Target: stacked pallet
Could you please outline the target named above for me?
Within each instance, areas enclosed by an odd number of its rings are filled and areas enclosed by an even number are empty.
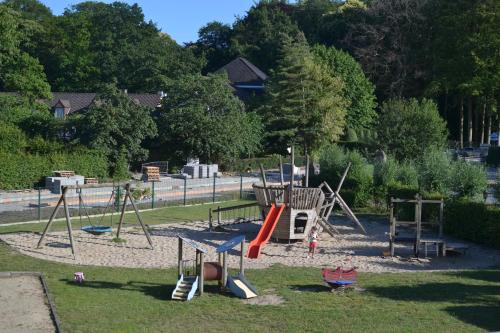
[[[85,178],[85,184],[98,184],[98,182],[97,178]]]
[[[146,181],[159,181],[160,179],[160,171],[159,167],[150,166],[146,166],[144,167],[143,168],[143,180]]]
[[[57,177],[73,177],[75,176],[75,172],[73,171],[53,171],[54,176]]]

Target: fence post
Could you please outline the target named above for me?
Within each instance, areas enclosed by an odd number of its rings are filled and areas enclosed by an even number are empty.
[[[41,222],[41,189],[42,188],[38,187],[38,221]]]
[[[184,188],[183,201],[184,207],[186,204],[186,198],[187,192],[186,194],[187,188],[187,177],[184,177]]]
[[[243,175],[244,174],[240,173],[240,200],[242,200],[243,196]]]
[[[214,204],[215,201],[215,197],[216,185],[216,181],[217,173],[214,172],[213,175],[213,191],[212,200]]]
[[[152,194],[151,209],[154,209],[155,207],[155,183],[153,180],[152,185]]]

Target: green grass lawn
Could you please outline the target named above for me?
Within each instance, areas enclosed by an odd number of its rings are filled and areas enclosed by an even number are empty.
[[[322,285],[320,269],[277,266],[263,270],[247,270],[246,276],[257,288],[260,295],[269,294],[277,295],[285,299],[282,305],[248,305],[227,293],[219,293],[215,284],[206,285],[206,294],[184,303],[169,300],[176,281],[176,269],[136,269],[77,266],[44,261],[19,254],[0,242],[0,271],[39,271],[45,273],[64,331],[73,332],[269,332],[459,332],[492,331],[500,329],[500,267],[485,270],[441,273],[415,273],[359,274],[359,286],[364,292],[353,291],[342,294],[331,293]],[[147,224],[206,219],[207,206],[194,206],[187,208],[170,208],[142,213]],[[75,271],[83,271],[88,279],[83,285],[76,285],[71,280]],[[31,230],[32,225],[23,225],[24,229]],[[4,232],[10,228],[4,227],[0,232]],[[225,203],[231,205],[236,202]]]
[[[205,295],[184,303],[168,300],[176,282],[176,270],[136,269],[73,266],[44,261],[18,254],[1,243],[0,248],[0,271],[41,271],[45,273],[64,331],[71,332],[269,332],[469,332],[487,330],[491,331],[500,329],[500,267],[488,270],[444,273],[360,274],[359,285],[367,291],[341,294],[330,293],[321,283],[319,269],[295,268],[277,266],[264,270],[248,270],[247,277],[258,289],[260,294],[276,294],[286,299],[283,305],[248,305],[228,294],[220,294],[215,285],[207,285]],[[71,281],[74,271],[84,271],[87,279],[83,285],[76,285]]]

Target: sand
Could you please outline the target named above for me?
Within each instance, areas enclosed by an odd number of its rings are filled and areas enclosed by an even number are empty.
[[[51,318],[50,312],[40,279],[38,276],[16,276],[14,277],[0,277],[0,304],[3,304],[0,308],[0,331],[8,333],[27,332],[40,333],[55,332],[56,328]]]
[[[0,239],[21,253],[41,259],[71,264],[122,267],[151,268],[160,268],[177,267],[177,235],[189,238],[197,242],[208,251],[207,261],[217,261],[214,247],[239,234],[247,234],[247,241],[254,238],[260,227],[259,223],[240,224],[227,227],[228,232],[208,232],[206,221],[152,226],[150,230],[154,249],[150,248],[145,236],[140,228],[131,226],[124,228],[121,237],[127,241],[122,244],[113,243],[111,234],[96,236],[79,231],[74,232],[76,256],[72,256],[69,244],[69,239],[66,232],[56,232],[48,234],[41,249],[37,249],[36,245],[40,236],[38,233],[20,233],[0,235]],[[290,244],[270,242],[263,248],[259,259],[245,259],[246,268],[264,268],[277,264],[298,267],[358,267],[358,271],[369,272],[436,271],[484,268],[500,264],[500,252],[465,242],[470,247],[466,255],[458,255],[443,257],[435,257],[434,251],[429,252],[429,258],[420,260],[411,260],[412,248],[399,246],[396,251],[397,257],[382,257],[383,251],[387,251],[388,245],[387,237],[388,227],[387,219],[361,218],[368,234],[363,236],[347,219],[335,216],[334,221],[340,234],[333,238],[325,233],[320,234],[319,245],[314,259],[307,258],[307,246],[302,241]],[[239,267],[239,251],[235,248],[229,253],[229,267]],[[194,259],[194,252],[186,246],[184,252],[188,259]]]

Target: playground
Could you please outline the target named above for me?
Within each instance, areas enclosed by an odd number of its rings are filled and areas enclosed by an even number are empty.
[[[41,235],[33,233],[12,233],[0,235],[0,239],[21,253],[36,258],[69,264],[145,268],[168,268],[177,266],[177,236],[179,235],[196,242],[207,249],[207,259],[216,260],[215,248],[224,242],[242,233],[250,240],[254,239],[260,228],[262,222],[243,223],[225,227],[228,232],[210,232],[206,221],[188,222],[161,224],[148,227],[154,247],[152,250],[139,225],[133,227],[130,222],[122,232],[122,237],[127,242],[117,243],[112,241],[114,236],[109,234],[97,236],[78,230],[73,231],[76,255],[72,255],[67,231],[59,231],[48,233],[45,240],[46,245],[37,250],[36,246]],[[387,235],[388,229],[386,216],[362,216],[360,219],[367,231],[367,235],[361,234],[347,218],[337,215],[332,217],[339,232],[334,238],[326,233],[321,234],[317,254],[314,259],[307,258],[307,244],[301,241],[289,242],[270,242],[264,246],[258,259],[246,259],[247,268],[265,268],[278,264],[294,267],[317,267],[356,266],[360,272],[399,272],[437,270],[452,270],[482,268],[500,264],[500,252],[469,243],[468,254],[443,257],[436,257],[434,253],[429,253],[429,257],[416,260],[409,260],[412,254],[411,248],[396,244],[396,257],[382,256],[388,247]],[[237,256],[230,256],[229,267],[237,267],[239,263]],[[195,254],[187,252],[188,259],[193,259]]]
[[[64,331],[177,331],[204,326],[207,331],[332,331],[393,331],[409,326],[418,331],[436,330],[435,322],[443,323],[443,331],[495,330],[498,326],[498,318],[492,315],[498,308],[498,267],[500,263],[500,251],[443,236],[442,200],[423,200],[419,197],[409,200],[391,199],[390,215],[356,215],[342,198],[340,191],[349,166],[335,190],[326,183],[312,187],[297,185],[292,179],[286,185],[280,165],[281,183],[272,185],[266,183],[265,171],[261,168],[262,184],[253,184],[257,202],[230,202],[143,212],[137,209],[128,183],[121,201],[123,210],[112,220],[104,208],[102,216],[77,218],[69,215],[66,193],[74,188],[63,187],[58,203],[47,223],[6,226],[0,231],[0,260],[2,270],[19,271],[37,270],[46,273]],[[414,207],[414,218],[401,212],[398,206]],[[315,249],[315,256],[311,257],[311,236],[317,232]],[[65,220],[55,220],[58,208],[64,212]],[[133,212],[124,214],[127,201],[133,206]],[[437,207],[431,220],[427,206]],[[283,323],[273,319],[286,313]],[[237,310],[230,320],[225,314]],[[398,315],[398,321],[391,321],[390,315]],[[85,206],[83,197],[79,196],[80,205]],[[335,205],[340,209],[333,214]]]

